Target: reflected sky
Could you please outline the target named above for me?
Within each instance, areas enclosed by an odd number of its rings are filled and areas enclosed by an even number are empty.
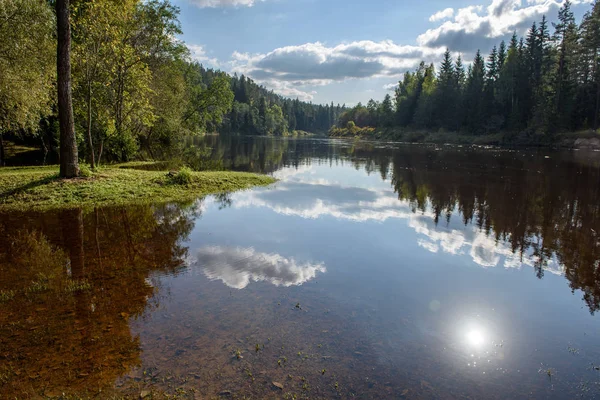
[[[326,269],[323,263],[304,263],[298,262],[293,258],[286,258],[278,254],[259,253],[252,248],[230,248],[219,246],[207,246],[196,250],[195,255],[189,262],[192,268],[201,268],[206,277],[212,280],[219,280],[229,287],[237,289],[243,289],[251,282],[268,282],[276,286],[285,286],[300,285],[316,277],[317,273],[325,273]]]
[[[407,220],[406,224],[415,231],[414,239],[421,248],[434,253],[441,252],[453,255],[469,255],[474,263],[482,267],[520,268],[524,266],[532,267],[538,260],[530,249],[524,254],[514,253],[506,243],[496,240],[474,225],[467,225],[460,223],[460,218],[455,218],[447,223],[435,223],[432,211],[414,212],[409,202],[400,200],[388,181],[382,179],[376,174],[366,175],[364,171],[346,167],[341,163],[337,165],[318,165],[304,166],[294,169],[284,169],[273,174],[282,181],[267,189],[246,192],[235,195],[234,208],[264,207],[278,214],[309,219],[328,218],[358,222],[383,222],[389,219]],[[546,271],[556,274],[562,274],[564,269],[553,256],[544,267]]]

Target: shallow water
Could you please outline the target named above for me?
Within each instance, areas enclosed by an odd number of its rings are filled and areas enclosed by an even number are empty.
[[[227,168],[270,173],[281,180],[271,187],[202,199],[192,203],[33,214],[0,214],[0,398],[141,396],[192,398],[438,398],[600,398],[600,293],[600,153],[501,150],[337,141],[316,139],[208,138],[214,154]]]

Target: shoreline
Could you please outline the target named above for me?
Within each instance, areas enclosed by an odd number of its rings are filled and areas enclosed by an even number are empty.
[[[188,201],[208,195],[243,190],[274,183],[276,179],[269,176],[243,172],[219,171],[211,171],[201,172],[189,171],[172,174],[167,171],[150,171],[130,168],[127,164],[118,164],[103,167],[87,176],[68,180],[58,178],[58,166],[28,167],[0,167],[0,212],[21,211],[44,211],[69,208],[90,208],[100,206],[130,205],[144,203],[158,203]]]
[[[531,135],[519,134],[510,136],[506,133],[502,133],[483,135],[466,135],[454,132],[436,132],[398,129],[398,128],[356,128],[352,132],[347,128],[334,128],[327,137],[332,138],[355,139],[381,141],[392,141],[416,144],[443,144],[466,145],[495,146],[503,148],[528,147],[553,148],[566,148],[584,150],[600,150],[600,134],[592,131],[561,133],[555,135],[552,140],[543,135]]]

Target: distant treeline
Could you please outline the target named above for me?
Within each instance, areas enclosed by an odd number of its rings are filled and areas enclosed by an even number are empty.
[[[565,1],[558,15],[558,22],[553,25],[552,35],[545,16],[539,24],[533,23],[525,38],[514,35],[508,44],[503,41],[491,51],[486,61],[478,50],[472,65],[466,69],[460,56],[454,59],[448,49],[437,73],[433,65],[422,62],[415,72],[407,72],[396,88],[394,100],[388,93],[381,103],[371,99],[366,106],[359,104],[341,115],[337,127],[330,132],[334,135],[357,134],[371,134],[375,129],[360,129],[365,127],[386,128],[438,129],[475,135],[505,132],[509,138],[519,133],[544,135],[551,139],[556,132],[599,128],[600,119],[600,1],[596,1],[577,26],[569,1]]]
[[[341,114],[346,110],[345,106],[336,105],[318,105],[296,99],[290,99],[277,94],[256,83],[250,78],[243,75],[239,76],[235,74],[231,76],[220,71],[198,65],[198,69],[203,82],[209,85],[219,76],[225,76],[229,78],[231,90],[233,94],[233,102],[228,112],[222,115],[222,119],[210,122],[206,128],[207,132],[214,132],[240,134],[285,136],[291,134],[295,131],[303,131],[313,133],[326,133],[335,123]]]
[[[314,133],[326,133],[335,123],[345,108],[339,105],[334,106],[333,102],[329,105],[319,105],[286,98],[266,89],[243,75],[239,77],[235,74],[231,80],[232,89],[234,93],[234,103],[231,111],[224,120],[222,126],[218,129],[222,132],[231,132],[255,135],[286,135],[296,130]]]

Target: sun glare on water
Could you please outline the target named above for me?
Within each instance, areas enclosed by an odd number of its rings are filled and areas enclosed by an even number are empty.
[[[478,347],[482,345],[485,341],[485,338],[483,332],[477,329],[473,329],[467,332],[467,340],[470,345]]]

